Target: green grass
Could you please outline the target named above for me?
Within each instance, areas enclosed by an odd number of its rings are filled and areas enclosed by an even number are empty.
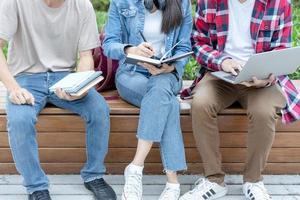
[[[294,22],[293,29],[293,37],[292,35],[293,46],[300,46],[300,7],[295,7],[293,11],[293,24]],[[300,68],[298,68],[298,70],[294,73],[288,76],[292,79],[295,80],[299,80],[300,78]]]
[[[96,11],[97,23],[100,31],[102,30],[105,24],[107,17],[107,12],[101,11]]]
[[[6,46],[3,51],[5,56],[7,55],[7,46]]]

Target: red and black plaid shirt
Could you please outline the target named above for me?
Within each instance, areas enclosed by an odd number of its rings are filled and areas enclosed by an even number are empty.
[[[197,61],[202,67],[198,76],[190,88],[183,91],[181,95],[182,98],[186,98],[190,96],[193,89],[203,77],[207,70],[213,71],[217,71],[221,70],[221,64],[228,56],[223,53],[227,39],[229,24],[228,0],[198,0],[196,16],[194,24],[194,28],[192,36],[192,42],[195,55]],[[292,47],[291,46],[292,24],[292,14],[291,3],[287,0],[256,0],[252,15],[250,28],[252,41],[254,49],[258,53]],[[287,76],[278,77],[278,83],[282,88],[286,95],[287,99],[287,104],[286,108],[282,110],[282,119],[285,124],[300,119],[300,104],[298,92]]]

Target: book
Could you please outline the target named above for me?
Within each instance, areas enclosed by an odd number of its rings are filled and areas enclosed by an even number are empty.
[[[155,59],[141,56],[132,54],[129,54],[126,56],[125,63],[130,64],[136,65],[140,62],[142,63],[146,63],[151,64],[159,68],[162,64],[167,63],[165,64],[170,64],[174,62],[183,58],[188,57],[193,54],[193,52],[189,52],[187,53],[181,54],[165,59]]]
[[[70,95],[73,96],[80,96],[86,92],[104,79],[102,75],[102,72],[96,71],[98,72],[92,71],[84,71],[86,72],[81,72],[71,73],[59,81],[49,88],[50,92],[54,92],[57,88],[60,88]]]
[[[182,40],[181,40],[178,42],[168,51],[159,59],[155,58],[151,58],[137,55],[131,54],[129,54],[126,56],[125,63],[130,64],[137,65],[139,62],[151,64],[159,68],[165,63],[168,64],[170,64],[174,62],[183,58],[188,57],[193,54],[193,51],[189,52],[173,56],[174,57],[167,58],[168,54],[172,52],[172,51],[176,46],[182,42]]]

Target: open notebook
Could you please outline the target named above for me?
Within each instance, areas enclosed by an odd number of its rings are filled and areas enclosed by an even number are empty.
[[[86,72],[81,72],[71,73],[55,84],[48,89],[52,92],[53,92],[58,88],[62,89],[67,93],[72,96],[80,96],[86,92],[97,84],[103,80],[102,72],[96,71],[98,72],[92,71],[84,71]]]
[[[188,57],[193,54],[193,51],[189,52],[173,56],[174,57],[167,58],[167,57],[176,46],[182,42],[182,40],[181,40],[177,43],[168,51],[159,59],[145,57],[137,55],[131,54],[129,54],[126,56],[125,63],[130,64],[136,65],[140,62],[142,63],[146,63],[151,64],[159,68],[160,68],[163,63],[170,64],[174,62],[183,58]]]

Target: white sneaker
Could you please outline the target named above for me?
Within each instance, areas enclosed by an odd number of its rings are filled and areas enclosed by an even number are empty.
[[[263,183],[263,182],[259,181],[261,182],[253,183],[247,182],[243,184],[243,192],[247,199],[248,200],[270,200],[272,199],[269,195]]]
[[[226,185],[224,187],[219,185],[219,184],[212,182],[205,178],[200,178],[195,184],[195,188],[192,190],[184,194],[179,200],[211,200],[216,199],[222,197],[226,195],[228,191],[228,189]]]
[[[138,166],[131,164],[130,164],[125,168],[124,175],[125,179],[125,183],[124,188],[122,194],[122,200],[142,200],[142,190],[143,192],[142,183],[142,179],[143,173],[142,175],[143,167]]]
[[[180,184],[175,184],[167,183],[165,188],[159,198],[159,200],[178,200],[180,196]]]

